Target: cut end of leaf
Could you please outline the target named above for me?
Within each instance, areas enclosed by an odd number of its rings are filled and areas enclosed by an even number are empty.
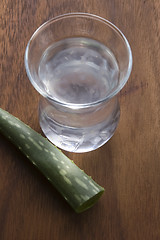
[[[92,207],[94,204],[95,206],[95,204],[104,192],[104,188],[102,188],[102,190],[95,195],[87,201],[86,201],[77,208],[75,209],[76,213],[81,213]]]

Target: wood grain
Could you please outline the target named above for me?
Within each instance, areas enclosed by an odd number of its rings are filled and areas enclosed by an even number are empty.
[[[50,18],[66,12],[89,12],[106,18],[118,26],[129,40],[133,54],[133,68],[131,77],[119,96],[121,107],[121,119],[116,133],[108,143],[96,151],[84,154],[65,153],[101,185],[105,187],[106,191],[103,196],[93,208],[80,215],[75,214],[56,191],[44,178],[10,143],[0,136],[0,240],[7,240],[78,240],[82,239],[91,240],[160,240],[160,234],[160,102],[160,0],[103,0],[99,1],[93,0],[28,0],[1,0],[0,6],[0,106],[21,119],[36,130],[41,132],[38,121],[37,108],[39,96],[30,83],[26,75],[23,61],[25,48],[30,37],[37,27]]]

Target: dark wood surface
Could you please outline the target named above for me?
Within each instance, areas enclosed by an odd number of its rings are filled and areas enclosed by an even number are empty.
[[[121,92],[119,97],[121,106],[121,117],[119,125],[114,136],[106,145],[95,151],[83,154],[65,153],[107,190],[96,205],[88,211],[78,215],[68,206],[59,194],[27,160],[24,156],[20,153],[0,135],[0,240],[94,240],[160,240],[160,234],[160,0],[103,0],[99,1],[93,0],[14,0],[0,0],[0,107],[10,112],[39,132],[41,132],[38,121],[37,108],[39,97],[27,78],[24,66],[24,54],[26,45],[30,37],[37,27],[50,18],[68,12],[89,12],[107,18],[123,31],[130,43],[133,54],[133,68],[131,76],[126,86]]]

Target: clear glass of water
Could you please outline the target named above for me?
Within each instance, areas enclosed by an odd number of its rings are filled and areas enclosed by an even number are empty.
[[[120,30],[110,22],[98,16],[86,13],[69,13],[53,18],[38,28],[32,36],[28,43],[25,54],[25,65],[28,77],[35,88],[41,95],[39,106],[39,119],[42,130],[48,139],[58,147],[71,152],[87,152],[98,148],[104,144],[111,138],[115,131],[120,117],[120,108],[117,95],[124,86],[130,76],[132,65],[132,53],[128,41]]]

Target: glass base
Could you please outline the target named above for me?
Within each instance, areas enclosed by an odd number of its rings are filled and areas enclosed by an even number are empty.
[[[118,102],[117,106],[110,119],[110,121],[106,121],[92,126],[86,127],[71,127],[59,124],[49,117],[48,118],[47,112],[45,112],[41,104],[39,106],[39,120],[41,128],[46,137],[55,145],[59,148],[71,152],[82,153],[91,151],[96,149],[100,147],[106,143],[113,135],[117,127],[119,121],[120,115],[120,111],[119,104]]]

